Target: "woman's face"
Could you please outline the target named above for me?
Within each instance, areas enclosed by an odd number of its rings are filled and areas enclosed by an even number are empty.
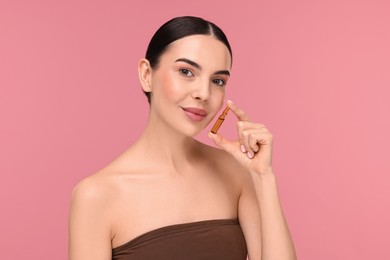
[[[211,36],[207,35],[194,35],[182,38],[170,44],[167,50],[160,58],[159,64],[156,69],[152,70],[151,77],[151,89],[152,93],[151,106],[151,112],[154,113],[165,123],[186,135],[194,136],[207,126],[221,108],[223,104],[225,91],[225,86],[229,78],[231,65],[231,57],[227,48],[223,43]]]

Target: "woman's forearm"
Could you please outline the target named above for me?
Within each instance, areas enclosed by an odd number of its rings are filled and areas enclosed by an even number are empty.
[[[265,174],[252,174],[252,177],[256,191],[257,198],[260,205],[262,236],[262,260],[295,260],[296,256],[293,243],[287,224],[285,220],[278,193],[276,178],[272,171]]]

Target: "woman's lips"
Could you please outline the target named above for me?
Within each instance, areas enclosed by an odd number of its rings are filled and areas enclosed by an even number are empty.
[[[202,109],[191,107],[182,107],[183,110],[188,117],[192,120],[198,122],[202,121],[207,115],[208,114],[207,111],[206,111]]]

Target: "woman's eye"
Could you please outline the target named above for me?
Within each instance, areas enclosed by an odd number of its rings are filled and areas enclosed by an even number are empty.
[[[214,79],[212,82],[217,85],[220,86],[225,86],[226,83],[225,82],[223,79]]]
[[[194,76],[191,70],[183,68],[182,67],[179,71],[181,74],[187,77],[192,77]]]

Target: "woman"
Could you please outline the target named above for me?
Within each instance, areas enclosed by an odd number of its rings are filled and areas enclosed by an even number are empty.
[[[223,106],[225,87],[229,79],[232,60],[231,48],[223,32],[215,24],[196,17],[177,17],[164,24],[154,35],[148,47],[146,57],[139,62],[139,79],[150,104],[148,124],[139,139],[124,153],[101,171],[81,181],[73,190],[69,228],[70,232],[69,255],[70,260],[147,259],[245,259],[248,254],[249,259],[295,259],[294,247],[281,208],[271,162],[272,146],[272,136],[264,125],[251,122],[246,114],[229,100],[227,104],[237,118],[238,141],[230,142],[218,134],[209,134],[210,138],[222,149],[217,149],[196,141],[192,138],[208,125]]]

